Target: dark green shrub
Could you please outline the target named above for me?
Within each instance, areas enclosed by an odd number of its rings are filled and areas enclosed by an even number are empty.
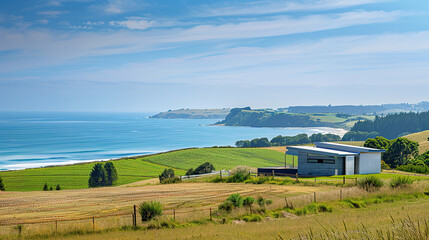
[[[247,198],[246,196],[243,200],[243,206],[250,207],[255,201],[256,200],[252,197],[248,196]]]
[[[244,199],[243,198],[240,194],[236,193],[235,194],[231,194],[226,200],[226,201],[230,201],[234,206],[235,207],[241,207],[243,204]]]
[[[56,190],[61,190],[61,188],[59,184],[56,185]]]
[[[208,162],[206,162],[202,164],[195,169],[192,174],[201,174],[210,173],[215,170],[214,166],[210,163]]]
[[[46,182],[43,187],[43,191],[48,191],[49,189],[48,190],[48,185]]]
[[[160,176],[159,174],[159,179],[160,181],[170,178],[174,178],[175,176],[174,170],[172,169],[164,169],[164,170],[161,174]]]
[[[265,199],[261,196],[259,196],[257,200],[257,204],[261,207],[265,206]]]
[[[406,187],[412,184],[413,182],[413,181],[410,177],[406,176],[399,176],[394,178],[390,180],[390,185],[392,188],[405,187]]]
[[[354,208],[361,208],[366,207],[366,204],[362,201],[350,199],[346,199],[342,201],[347,207]]]
[[[231,212],[234,207],[234,205],[231,201],[227,200],[225,201],[221,204],[218,207],[219,210],[222,210],[227,212]]]
[[[53,187],[51,185],[49,189],[51,192],[53,189]]]
[[[357,184],[358,184],[359,187],[366,190],[367,191],[373,191],[383,186],[383,182],[378,177],[374,176],[369,176],[367,177],[366,177],[359,179]]]
[[[161,215],[162,213],[162,205],[160,202],[156,201],[151,201],[149,202],[145,202],[141,203],[138,210],[141,216],[142,221],[149,221],[157,216]]]
[[[160,181],[161,184],[169,184],[181,182],[181,179],[178,177],[175,177],[171,178],[167,178]]]
[[[5,191],[5,189],[2,178],[0,176],[0,191]]]
[[[424,166],[418,165],[418,166],[411,164],[406,164],[408,165],[403,165],[398,167],[397,170],[408,172],[417,173],[425,174],[429,174],[429,167],[425,165]]]

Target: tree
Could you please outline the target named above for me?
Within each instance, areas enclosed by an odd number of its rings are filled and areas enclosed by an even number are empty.
[[[429,151],[427,151],[425,152],[418,157],[417,159],[422,161],[427,165],[429,166]]]
[[[43,187],[43,191],[48,191],[48,185],[46,182]]]
[[[378,137],[368,139],[365,141],[364,146],[365,147],[373,148],[378,149],[388,150],[390,146],[392,141],[389,140],[383,137],[377,136]],[[384,153],[382,153],[382,160],[386,161],[386,154]]]
[[[51,192],[53,189],[53,187],[51,185],[49,189]]]
[[[112,162],[106,162],[106,164],[104,166],[105,169],[107,174],[106,182],[106,186],[109,186],[116,185],[118,178],[117,170],[116,169]]]
[[[0,191],[5,191],[5,189],[2,178],[0,176]]]
[[[193,175],[194,171],[193,168],[190,168],[186,173],[187,176]]]
[[[418,142],[413,141],[409,140],[406,138],[398,138],[394,140],[393,139],[390,146],[386,152],[385,155],[387,165],[388,164],[392,167],[397,167],[406,164],[411,158],[415,158],[418,156],[419,152],[418,148],[419,146]]]
[[[107,179],[107,173],[102,163],[96,163],[93,168],[90,174],[90,176],[88,182],[88,186],[91,187],[96,187],[105,186]]]
[[[162,181],[169,178],[174,178],[175,176],[174,170],[172,169],[164,169],[164,170],[161,174],[160,176],[159,174],[159,180]]]
[[[240,141],[236,141],[235,146],[241,148],[247,148],[251,147],[250,141],[248,140],[238,140]]]
[[[56,190],[61,190],[61,188],[59,184],[56,185]]]
[[[215,170],[214,166],[209,162],[206,162],[202,164],[196,168],[193,172],[193,174],[199,174],[210,173]]]

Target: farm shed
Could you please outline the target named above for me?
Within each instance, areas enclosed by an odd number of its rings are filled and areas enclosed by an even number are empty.
[[[314,147],[308,146],[288,146],[287,149],[286,154],[296,156],[298,156],[298,175],[317,175],[321,176],[338,175],[369,174],[381,172],[381,154],[386,151],[384,150],[334,143],[321,142],[316,142]]]

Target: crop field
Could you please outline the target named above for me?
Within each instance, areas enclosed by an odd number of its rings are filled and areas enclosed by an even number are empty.
[[[55,237],[55,232],[63,233],[72,232],[81,234],[72,234],[71,239],[113,239],[117,238],[126,239],[142,238],[147,239],[173,239],[259,239],[269,237],[275,239],[279,234],[285,239],[296,238],[298,233],[307,233],[311,230],[320,234],[323,228],[344,227],[344,222],[350,230],[362,227],[361,223],[370,228],[387,226],[392,218],[401,218],[408,216],[418,219],[425,219],[429,214],[429,198],[424,196],[419,198],[413,197],[415,192],[429,191],[428,181],[415,182],[412,189],[401,189],[393,190],[387,185],[378,193],[365,191],[356,187],[339,187],[323,185],[294,185],[227,183],[183,183],[163,185],[155,185],[149,180],[120,186],[89,189],[82,189],[46,192],[41,191],[31,192],[2,192],[0,204],[0,237],[16,236],[17,231],[15,227],[20,223],[23,227],[23,237],[33,238],[38,234],[50,235],[56,238],[67,238],[67,234]],[[169,220],[174,217],[179,222],[201,221],[209,218],[211,211],[217,209],[217,205],[234,193],[254,197],[261,196],[274,201],[266,210],[284,208],[286,199],[297,208],[304,207],[314,201],[314,197],[317,193],[317,201],[330,203],[334,208],[334,212],[300,216],[292,214],[281,218],[268,218],[257,223],[248,223],[241,221],[233,221],[226,224],[212,223],[175,229],[165,229],[138,231],[119,231],[120,226],[131,225],[132,206],[145,201],[157,200],[163,204],[164,211],[161,219]],[[387,196],[387,202],[366,206],[359,209],[352,209],[337,202],[341,197],[346,198]],[[383,174],[378,175],[386,181],[399,174]],[[247,209],[240,211],[232,212],[230,217],[246,214]],[[408,193],[410,197],[398,198],[390,197]],[[143,224],[139,221],[138,226],[148,226]],[[108,228],[117,230],[105,232]],[[101,231],[101,233],[91,233],[94,231]]]
[[[145,201],[158,200],[164,205],[165,213],[171,215],[174,208],[176,210],[177,220],[199,219],[208,217],[210,207],[214,208],[232,193],[239,193],[245,196],[259,196],[270,197],[275,203],[284,204],[284,197],[310,193],[316,191],[326,191],[334,187],[324,186],[320,188],[303,186],[277,186],[246,184],[200,183],[187,183],[160,185],[146,185],[148,181],[142,181],[136,183],[114,187],[53,191],[15,192],[3,192],[0,198],[0,234],[9,234],[12,226],[23,224],[30,228],[37,225],[30,224],[49,222],[46,226],[52,227],[55,221],[96,217],[98,223],[102,217],[111,216],[124,216],[129,223],[131,219],[132,206]]]
[[[97,234],[64,237],[64,239],[98,239],[102,240],[113,239],[183,239],[236,239],[240,240],[255,239],[297,239],[300,235],[312,233],[317,236],[325,233],[325,229],[340,233],[337,239],[352,239],[344,237],[358,231],[364,232],[363,237],[366,231],[373,232],[380,230],[385,231],[393,229],[392,219],[396,222],[408,217],[414,221],[427,221],[429,214],[429,199],[421,199],[419,200],[408,200],[391,203],[387,203],[376,205],[361,209],[348,209],[344,208],[339,211],[335,211],[331,213],[322,213],[297,217],[289,217],[277,219],[265,220],[261,222],[235,222],[227,224],[211,224],[172,229],[156,229],[148,231],[120,231]],[[357,239],[377,239],[375,238],[354,238]],[[320,239],[330,239],[325,237]]]
[[[264,149],[247,149],[225,148],[204,148],[200,149],[191,149],[181,150],[146,156],[135,158],[122,159],[113,161],[119,176],[118,184],[120,185],[158,177],[165,168],[174,168],[176,175],[184,175],[187,169],[191,168],[195,168],[201,164],[208,161],[212,163],[216,169],[231,169],[238,165],[245,165],[251,167],[275,166],[284,164],[284,155],[275,151]],[[0,177],[2,177],[7,191],[35,191],[42,190],[44,183],[54,187],[58,184],[64,189],[74,189],[87,188],[88,177],[94,163],[87,163],[82,164],[30,169],[15,171],[10,171],[0,172]]]

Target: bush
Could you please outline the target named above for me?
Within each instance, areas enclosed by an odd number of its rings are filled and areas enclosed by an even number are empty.
[[[242,218],[242,220],[246,221],[247,222],[257,222],[262,220],[264,218],[261,215],[257,214],[250,214],[252,215],[247,215]]]
[[[48,190],[48,185],[46,182],[43,187],[43,191],[48,191],[49,189]]]
[[[2,178],[0,176],[0,191],[5,191],[5,189]]]
[[[59,184],[56,185],[56,190],[61,190],[61,188]]]
[[[406,176],[399,176],[394,178],[390,180],[390,185],[392,188],[405,187],[406,187],[412,184],[413,182],[413,181],[410,177]]]
[[[233,207],[234,209],[234,204],[230,201],[227,200],[225,201],[221,204],[218,207],[219,210],[222,210],[228,212],[232,211]]]
[[[249,179],[250,179],[250,173],[249,169],[248,169],[244,167],[239,167],[241,168],[237,168],[233,174],[233,175],[228,178],[227,182],[231,182],[236,183],[243,182]]]
[[[244,199],[243,198],[240,194],[236,193],[235,194],[231,194],[226,200],[226,201],[230,201],[234,206],[234,207],[238,207],[237,208],[242,206],[243,204]]]
[[[193,172],[193,174],[201,174],[210,173],[214,171],[215,171],[215,169],[213,165],[209,162],[206,162],[202,164],[196,168]]]
[[[168,178],[161,180],[160,181],[161,184],[169,184],[181,182],[181,179],[178,177],[174,177],[172,178]]]
[[[417,173],[425,174],[429,174],[429,167],[425,165],[424,166],[418,165],[418,166],[411,164],[406,164],[408,165],[403,165],[398,167],[397,170],[408,172]]]
[[[359,179],[358,183],[357,183],[359,187],[366,190],[367,191],[373,191],[383,186],[383,182],[377,177],[373,176],[370,176]]]
[[[243,206],[250,207],[255,201],[256,200],[252,197],[248,196],[247,198],[246,196],[243,200]]]
[[[106,164],[100,163],[96,163],[93,168],[90,174],[89,180],[88,181],[88,185],[90,188],[92,187],[111,186],[116,184],[118,179],[118,175],[115,167],[114,166],[112,162],[107,162]]]
[[[296,215],[315,214],[321,212],[332,212],[332,207],[329,206],[323,203],[312,203],[307,206],[303,208],[294,210],[294,212]]]
[[[159,177],[160,182],[163,183],[164,180],[172,178],[175,178],[175,174],[173,169],[164,169],[164,170]]]
[[[157,216],[161,215],[162,213],[162,205],[160,202],[156,201],[151,201],[149,202],[145,202],[141,203],[138,210],[141,216],[142,221],[149,221]]]

